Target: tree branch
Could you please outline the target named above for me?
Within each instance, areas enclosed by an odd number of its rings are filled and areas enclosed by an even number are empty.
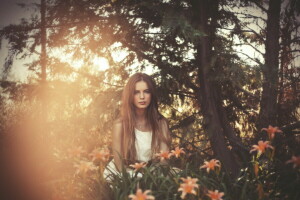
[[[289,53],[300,52],[300,49],[296,49],[292,50],[286,52]]]
[[[256,1],[252,1],[256,6],[262,10],[262,11],[266,12],[269,10],[266,9]]]
[[[248,14],[237,12],[232,12],[238,15],[243,15],[246,17],[240,17],[243,18],[250,18],[259,19],[265,22],[267,21],[267,20],[259,16],[254,15],[250,14]]]
[[[175,129],[186,127],[192,124],[192,122],[193,124],[195,120],[195,116],[194,115],[190,115],[192,116],[189,116],[180,121],[179,123],[175,125],[170,128],[171,131]]]
[[[196,98],[194,93],[190,93],[179,91],[166,90],[169,92],[169,93],[177,95],[183,95],[183,96],[195,99]]]
[[[243,52],[235,51],[237,53],[241,54],[245,56],[249,59],[255,62],[260,65],[263,65],[263,63],[262,63],[257,59],[255,59],[251,57],[247,54]]]
[[[250,43],[248,42],[246,42],[246,44],[253,48],[253,49],[259,53],[263,56],[266,54],[263,53]]]
[[[298,121],[292,124],[287,125],[280,128],[280,130],[281,130],[286,134],[289,132],[294,131],[292,130],[299,129],[300,127],[300,121]]]

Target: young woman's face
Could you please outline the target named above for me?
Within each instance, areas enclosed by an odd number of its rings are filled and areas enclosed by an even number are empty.
[[[134,97],[134,102],[133,102],[136,108],[143,109],[147,108],[150,105],[151,101],[151,94],[149,89],[147,83],[143,81],[138,81],[135,86]]]

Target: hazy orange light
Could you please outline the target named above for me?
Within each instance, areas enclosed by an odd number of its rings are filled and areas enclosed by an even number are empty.
[[[109,68],[109,64],[106,58],[100,57],[95,57],[92,61],[92,62],[94,66],[95,70],[103,71]]]
[[[83,60],[74,60],[70,62],[70,65],[76,69],[77,69],[81,68],[84,64]]]

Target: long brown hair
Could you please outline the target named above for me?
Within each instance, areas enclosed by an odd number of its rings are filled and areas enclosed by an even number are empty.
[[[126,164],[133,163],[136,159],[135,138],[134,128],[136,119],[135,108],[133,101],[134,97],[135,86],[137,82],[142,81],[146,82],[149,90],[151,94],[151,101],[146,111],[146,119],[149,124],[151,128],[152,134],[152,138],[151,149],[153,154],[159,151],[162,142],[168,144],[169,138],[168,134],[163,132],[162,124],[162,120],[166,119],[159,113],[158,109],[157,96],[156,92],[155,83],[148,74],[140,73],[136,73],[130,77],[127,83],[124,88],[122,98],[121,114],[122,126],[123,124],[122,142],[121,146],[122,150],[121,154]]]

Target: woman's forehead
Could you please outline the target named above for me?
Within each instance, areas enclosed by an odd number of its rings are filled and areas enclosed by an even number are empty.
[[[135,90],[142,90],[149,89],[148,84],[144,81],[140,81],[136,82],[135,86]]]

